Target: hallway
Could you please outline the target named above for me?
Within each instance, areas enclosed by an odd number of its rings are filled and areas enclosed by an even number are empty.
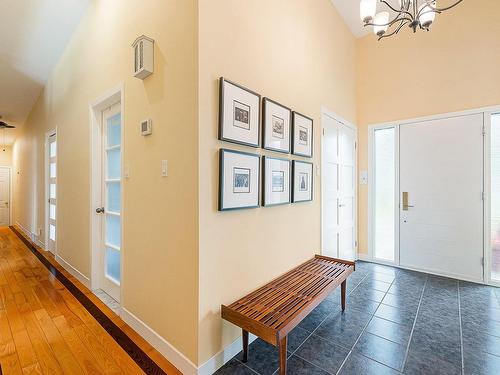
[[[0,227],[0,363],[3,374],[139,374],[144,373],[136,362],[132,359],[61,282],[37,258],[16,235],[11,229]],[[106,314],[123,330],[131,329],[109,310]],[[177,371],[163,359],[163,366],[169,374]],[[87,297],[97,305],[99,300],[87,291]],[[141,342],[136,333],[133,342]],[[153,373],[165,373],[158,369]],[[98,307],[105,310],[103,306]]]

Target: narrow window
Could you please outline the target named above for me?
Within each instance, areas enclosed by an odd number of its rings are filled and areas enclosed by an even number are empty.
[[[374,243],[374,258],[391,262],[395,261],[395,167],[395,128],[387,128],[375,130],[374,135],[374,157],[375,161],[374,176],[375,195],[374,196]]]

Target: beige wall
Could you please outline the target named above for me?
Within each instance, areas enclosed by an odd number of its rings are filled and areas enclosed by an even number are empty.
[[[230,324],[223,323],[220,317],[220,304],[227,304],[320,251],[320,178],[315,176],[314,202],[219,213],[217,209],[218,175],[218,149],[223,147],[269,155],[274,153],[217,141],[218,77],[223,76],[315,119],[314,164],[320,165],[320,113],[323,105],[351,121],[355,120],[355,41],[329,0],[236,1],[232,0],[199,0],[200,62],[200,133],[199,152],[200,186],[199,192],[200,210],[200,295],[199,362],[203,363],[239,336],[242,332]]]
[[[438,16],[430,32],[420,32],[413,34],[408,30],[401,30],[400,35],[378,42],[372,34],[357,41],[357,119],[359,130],[359,171],[368,170],[368,150],[367,127],[372,124],[476,108],[500,104],[500,0],[477,0],[465,1],[455,8]],[[367,241],[367,185],[359,185],[359,252],[366,252],[368,248]]]
[[[12,166],[12,146],[0,146],[0,166]]]
[[[58,147],[58,208],[57,253],[86,277],[90,277],[90,133],[89,104],[106,92],[120,84],[124,86],[124,162],[130,166],[130,178],[124,181],[124,228],[123,244],[122,305],[172,344],[192,361],[197,362],[198,282],[198,119],[197,115],[198,65],[198,6],[196,0],[159,0],[133,1],[108,0],[93,1],[25,124],[15,145],[15,170],[19,173],[15,185],[14,218],[23,226],[35,234],[38,227],[44,229],[44,137],[48,130],[57,127]],[[131,44],[141,33],[155,39],[155,74],[144,81],[132,77],[133,56]],[[139,121],[149,117],[153,119],[153,136],[142,137],[139,132]],[[169,160],[169,178],[160,177],[162,159]]]

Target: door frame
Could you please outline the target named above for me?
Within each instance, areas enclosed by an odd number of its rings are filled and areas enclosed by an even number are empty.
[[[319,176],[321,181],[320,204],[320,237],[321,253],[323,253],[324,246],[323,245],[323,237],[324,211],[323,207],[324,197],[324,180],[322,175],[323,171],[323,148],[324,144],[323,129],[323,116],[327,116],[350,129],[354,131],[355,142],[354,163],[354,175],[355,179],[354,184],[354,201],[353,205],[354,217],[354,255],[355,259],[358,259],[358,130],[357,125],[350,122],[324,106],[321,106],[321,113],[320,124],[321,122],[320,136],[321,140],[320,145],[320,165],[316,167],[316,176]],[[339,249],[337,249],[338,254]]]
[[[500,286],[500,284],[491,280],[491,264],[490,229],[491,225],[490,210],[491,195],[490,186],[491,179],[490,162],[490,153],[491,115],[500,113],[500,105],[484,107],[478,108],[419,117],[373,124],[368,126],[369,149],[368,158],[368,173],[369,177],[368,188],[368,256],[366,260],[376,263],[393,265],[399,268],[408,268],[399,265],[399,228],[400,224],[399,215],[399,171],[400,167],[399,152],[399,130],[401,125],[459,117],[477,114],[483,114],[483,127],[484,131],[483,144],[483,188],[484,192],[483,211],[483,283],[489,285]],[[375,130],[392,127],[396,129],[396,195],[395,200],[397,212],[395,216],[396,226],[396,255],[397,263],[389,263],[378,260],[373,257],[373,236],[374,218],[373,214],[375,194],[373,182],[374,174],[374,150],[373,143]],[[448,277],[448,275],[441,275]]]
[[[0,168],[3,168],[9,170],[9,216],[9,227],[12,223],[12,205],[13,197],[12,199],[13,191],[13,184],[12,171],[12,167],[10,166],[0,166]]]
[[[45,159],[44,157],[45,165],[45,184],[44,188],[45,192],[45,215],[44,219],[45,223],[44,228],[45,232],[44,241],[45,241],[44,246],[45,250],[50,252],[49,247],[49,228],[50,222],[49,218],[50,212],[50,203],[49,205],[50,193],[49,187],[50,181],[50,157],[49,138],[54,135],[56,139],[56,149],[57,147],[57,127],[50,130],[45,133]],[[56,150],[56,226],[57,224],[57,216],[58,218],[57,209],[58,206],[57,201],[57,179],[58,175],[57,170],[58,164],[57,160],[58,150]],[[53,255],[56,256],[57,252],[57,225],[56,227],[56,238]]]
[[[102,123],[102,111],[115,104],[120,103],[120,109],[122,118],[121,135],[122,148],[121,159],[122,176],[123,176],[124,150],[124,85],[119,83],[119,85],[105,93],[95,100],[89,105],[90,128],[90,153],[91,157],[90,174],[90,178],[91,196],[89,208],[90,232],[90,248],[91,270],[91,289],[94,290],[100,289],[102,284],[101,276],[103,270],[101,241],[102,237],[102,230],[101,219],[95,212],[95,208],[99,206],[102,202],[102,183],[101,179],[102,165]],[[123,230],[121,230],[120,263],[120,273],[123,275],[124,264],[123,257],[125,247]],[[123,306],[123,291],[124,287],[123,278],[120,279],[120,298],[119,305]],[[122,219],[124,216],[124,202],[123,185],[122,183],[121,206]],[[120,226],[123,228],[123,219]]]

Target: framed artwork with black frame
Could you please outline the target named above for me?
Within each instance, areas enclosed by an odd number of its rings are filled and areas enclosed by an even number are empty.
[[[219,149],[219,203],[218,207],[219,211],[233,210],[238,209],[259,207],[260,179],[260,156],[255,154],[225,149]]]
[[[293,160],[292,165],[292,173],[293,177],[292,182],[292,203],[311,201],[313,200],[313,163],[295,160]]]
[[[219,140],[231,142],[253,147],[259,147],[260,135],[260,95],[242,86],[221,77],[219,80],[220,87],[219,108],[219,132],[218,136]]]
[[[291,195],[290,183],[291,179],[290,170],[290,161],[286,159],[264,156],[262,157],[263,178],[263,184],[262,188],[263,194],[262,201],[262,205],[266,207],[285,204],[289,204]]]
[[[288,108],[268,98],[263,98],[263,148],[268,150],[286,153],[290,153],[290,141],[291,119],[291,115],[292,111]]]
[[[300,156],[309,157],[313,157],[313,120],[310,118],[299,113],[294,111],[292,115],[292,154]]]

